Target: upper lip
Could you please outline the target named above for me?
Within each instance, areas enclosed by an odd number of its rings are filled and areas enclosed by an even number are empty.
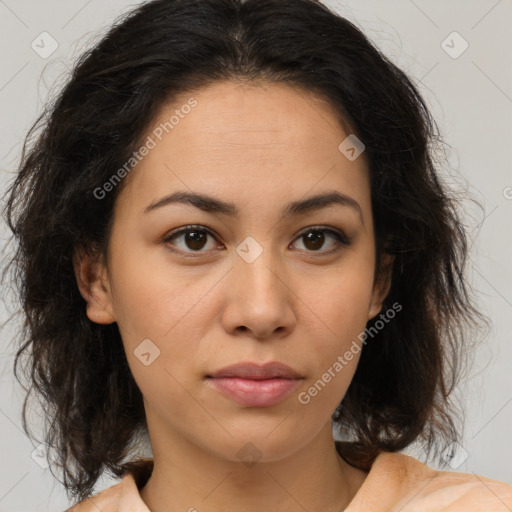
[[[239,363],[228,366],[207,376],[210,377],[216,378],[231,377],[235,377],[256,380],[262,380],[275,378],[294,379],[299,379],[303,377],[300,374],[288,366],[278,362],[270,362],[262,365],[260,364],[249,362],[244,363]]]

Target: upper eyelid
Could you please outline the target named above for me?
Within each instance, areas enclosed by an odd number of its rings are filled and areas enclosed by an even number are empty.
[[[167,240],[177,235],[181,235],[188,231],[195,229],[199,231],[204,231],[214,237],[217,237],[214,231],[209,228],[205,226],[199,225],[187,225],[172,231],[168,233],[164,236],[164,240]]]

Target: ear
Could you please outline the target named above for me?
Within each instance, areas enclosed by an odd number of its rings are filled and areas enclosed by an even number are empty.
[[[392,269],[395,256],[384,252],[381,256],[380,261],[377,267],[372,296],[369,309],[368,320],[372,319],[381,311],[383,302],[388,294],[391,286],[392,278]]]
[[[113,309],[111,291],[106,264],[105,264],[103,255],[98,251],[91,250],[86,252],[83,248],[75,250],[73,257],[73,263],[75,275],[80,293],[87,303],[87,307],[86,312],[89,319],[95,323],[104,324],[109,324],[116,321]]]

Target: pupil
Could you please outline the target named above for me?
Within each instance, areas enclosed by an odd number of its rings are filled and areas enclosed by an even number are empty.
[[[192,249],[200,249],[204,246],[205,234],[201,232],[197,231],[189,231],[186,235],[186,242],[188,247]]]
[[[322,235],[320,231],[311,231],[306,235],[307,241],[308,243],[312,243],[314,247],[307,247],[309,248],[316,249],[321,248],[323,244],[324,238],[323,233]]]

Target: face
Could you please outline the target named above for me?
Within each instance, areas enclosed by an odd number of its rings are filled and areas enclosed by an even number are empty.
[[[275,84],[255,85],[219,83],[187,95],[162,109],[147,134],[156,143],[129,174],[116,201],[107,261],[83,259],[76,267],[82,293],[88,300],[88,317],[97,323],[117,322],[133,375],[143,395],[150,432],[184,442],[229,460],[237,460],[239,449],[250,442],[257,447],[263,460],[278,460],[312,441],[331,421],[331,416],[345,394],[357,365],[361,343],[358,338],[368,320],[378,313],[389,286],[389,278],[374,282],[375,254],[369,175],[364,156],[349,160],[338,146],[347,137],[327,102],[306,91]],[[264,396],[248,393],[242,401],[220,391],[208,376],[227,366],[243,362],[262,364],[276,360],[294,369],[300,377],[282,398],[269,405]],[[175,201],[170,197],[175,193],[207,195],[208,200]],[[168,133],[160,128],[177,111],[181,113]],[[343,355],[349,350],[354,356],[349,360]]]

